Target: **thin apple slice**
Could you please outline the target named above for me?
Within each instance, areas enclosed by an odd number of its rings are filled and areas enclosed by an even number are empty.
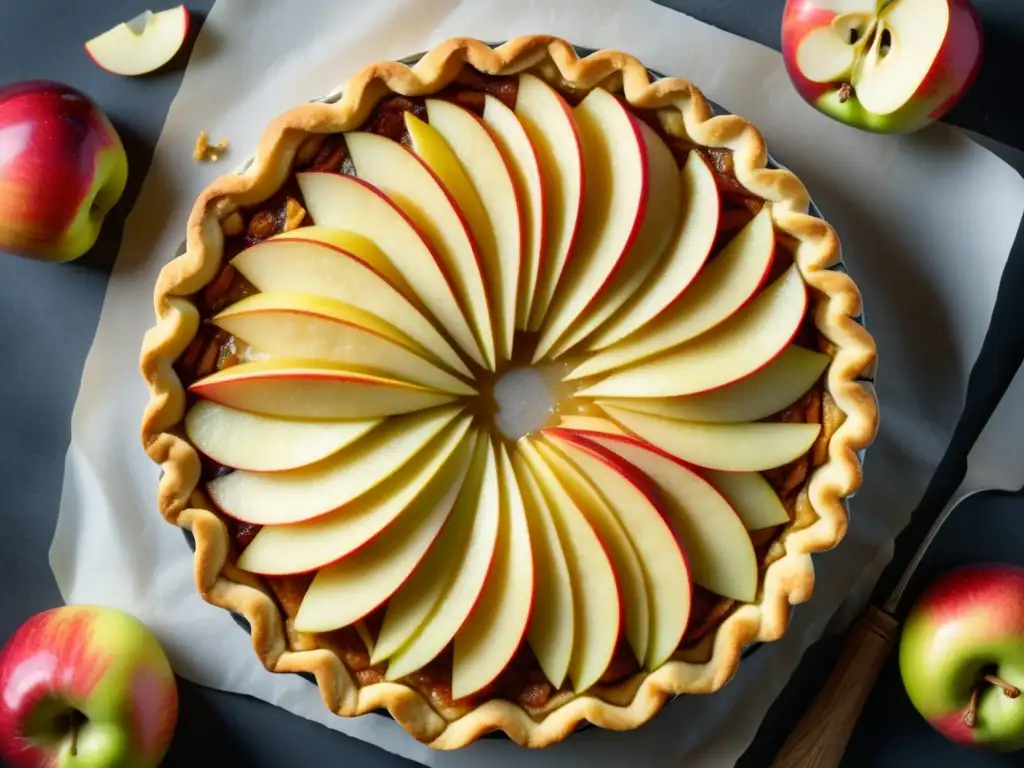
[[[421,624],[413,637],[390,657],[385,677],[389,680],[397,680],[421,668],[439,655],[452,640],[471,614],[478,602],[494,558],[500,515],[500,498],[498,468],[493,445],[485,433],[481,433],[479,442],[483,447],[484,454],[483,469],[473,475],[474,485],[464,484],[461,496],[466,496],[469,513],[464,523],[466,543],[460,550],[446,548],[440,552],[439,572],[445,576],[446,585],[428,618]],[[380,634],[383,638],[392,607],[398,612],[406,600],[416,605],[421,570],[427,570],[424,562],[395,595],[389,604]]]
[[[791,344],[773,361],[759,371],[736,382],[711,391],[693,395],[669,398],[624,398],[598,401],[597,405],[606,405],[688,421],[734,423],[761,420],[790,406],[808,392],[825,370],[831,359],[828,355]]]
[[[302,522],[342,507],[375,487],[403,467],[438,435],[463,409],[458,406],[450,406],[392,418],[340,453],[319,464],[287,472],[269,473],[235,472],[211,481],[206,488],[211,498],[226,514],[242,521],[262,525],[276,525]]]
[[[711,331],[666,354],[613,373],[578,393],[584,397],[671,397],[707,392],[741,380],[763,369],[784,351],[798,332],[807,310],[807,289],[795,263],[785,273],[734,316]]]
[[[626,429],[669,454],[700,467],[737,472],[766,470],[789,463],[810,450],[821,429],[820,424],[764,422],[732,424],[713,424],[681,421],[654,415],[633,412],[613,407],[604,407],[605,412]]]
[[[442,469],[413,501],[403,515],[376,538],[349,556],[319,571],[313,579],[304,597],[294,620],[295,630],[303,632],[325,632],[351,625],[381,605],[406,581],[431,547],[452,511],[470,464],[472,442],[465,439]]]
[[[588,350],[603,349],[644,327],[676,301],[693,281],[704,266],[710,253],[717,233],[720,214],[720,198],[716,182],[708,164],[698,152],[690,151],[681,173],[682,197],[678,224],[665,255],[632,298],[589,339]]]
[[[416,291],[422,302],[462,351],[479,364],[485,366],[485,359],[457,299],[454,284],[440,256],[431,246],[410,217],[380,190],[361,179],[332,173],[307,172],[295,174],[308,210],[316,223],[361,234],[373,240]],[[379,299],[375,292],[365,298],[375,303]],[[397,326],[408,332],[404,326]]]
[[[469,376],[470,372],[458,354],[427,317],[400,288],[358,255],[318,241],[278,236],[241,251],[230,263],[261,291],[297,292],[318,295],[344,302],[370,312],[398,329],[416,342],[435,359],[454,371]],[[307,182],[307,187],[317,185]]]
[[[286,358],[275,358],[268,360],[243,363],[223,369],[192,384],[188,390],[201,397],[230,407],[266,415],[302,419],[364,419],[412,412],[451,402],[454,396],[407,382],[352,370],[351,366],[323,361]]]
[[[129,21],[124,22],[86,42],[85,47],[88,54],[98,66],[111,73],[127,76],[142,75],[156,70],[168,63],[183,46],[190,28],[190,14],[185,4],[156,13],[147,10]]]
[[[579,132],[572,109],[552,87],[534,75],[520,74],[515,113],[526,132],[537,154],[544,195],[543,199],[545,228],[542,232],[543,246],[539,263],[536,289],[533,293],[527,330],[538,331],[545,318],[556,287],[575,242],[583,207],[585,172]]]
[[[452,670],[452,697],[459,699],[477,692],[494,681],[507,666],[522,642],[530,622],[534,593],[534,571],[532,550],[522,497],[505,446],[497,443],[500,502],[500,519],[493,562],[476,605],[454,638]]]
[[[391,139],[368,132],[345,133],[346,143],[358,176],[380,190],[412,220],[434,246],[442,261],[445,271],[450,277],[488,368],[493,370],[495,363],[495,350],[491,316],[480,256],[465,219],[440,181],[415,154]],[[405,275],[412,284],[419,285],[419,275],[412,269]]]
[[[703,471],[704,476],[729,502],[736,511],[747,530],[754,531],[789,523],[789,515],[777,494],[768,481],[759,472],[729,472],[708,469]]]
[[[381,419],[372,419],[332,422],[284,420],[238,410],[200,399],[185,415],[185,429],[190,441],[204,454],[220,464],[231,468],[268,472],[289,470],[313,464],[338,452],[380,424]]]
[[[511,359],[523,240],[519,199],[510,168],[492,135],[476,115],[448,101],[435,99],[426,99],[429,127],[407,112],[406,121],[411,126],[420,123],[410,133],[414,150],[439,177],[467,219],[481,254],[490,295],[497,347],[505,360]],[[424,141],[421,149],[420,138],[430,134],[424,128],[433,130],[441,139],[440,145],[433,141]]]
[[[685,541],[680,541],[672,511],[649,477],[610,451],[570,430],[553,429],[543,432],[602,493],[624,528],[638,556],[646,581],[651,623],[648,645],[641,663],[649,669],[656,669],[676,651],[688,626],[692,603],[692,586]]]
[[[535,586],[533,609],[527,637],[531,647],[545,676],[555,689],[560,689],[567,674],[573,651],[576,628],[573,593],[566,557],[547,503],[531,470],[518,449],[512,453],[513,468],[522,496],[534,556]]]
[[[537,153],[523,125],[512,110],[494,96],[486,94],[482,118],[510,170],[517,195],[520,218],[521,249],[518,286],[516,290],[515,329],[524,330],[528,328],[533,297],[537,289],[537,283],[546,226],[544,205],[545,195]]]
[[[593,305],[621,264],[640,232],[645,217],[649,180],[646,147],[641,122],[607,91],[597,88],[590,92],[573,111],[579,131],[586,172],[583,210],[578,233],[570,258],[558,279],[556,290],[542,325],[533,360],[537,362],[545,357],[568,330],[571,324]]]
[[[621,599],[611,561],[603,543],[590,523],[567,495],[551,494],[541,478],[544,462],[531,440],[525,437],[517,443],[517,451],[523,455],[540,486],[565,554],[573,597],[575,633],[568,674],[576,692],[581,693],[597,683],[610,664],[619,637],[622,614]]]
[[[396,328],[373,314],[347,303],[311,294],[276,292],[263,292],[245,298],[229,306],[213,318],[214,324],[259,349],[272,355],[292,356],[335,362],[363,371],[397,378],[443,392],[460,395],[471,395],[477,393],[469,384],[436,366],[418,344]]]
[[[254,573],[273,575],[304,573],[323,567],[355,552],[379,536],[400,517],[442,469],[462,443],[471,423],[470,417],[465,416],[450,424],[423,450],[379,485],[355,501],[337,510],[305,522],[264,526],[239,556],[238,567]]]
[[[612,370],[657,354],[695,338],[726,320],[746,304],[762,285],[770,271],[774,249],[774,233],[769,212],[762,211],[705,267],[684,294],[670,307],[644,326],[643,333],[623,340],[597,353],[567,375],[567,379],[579,379]]]
[[[681,537],[693,581],[702,587],[722,596],[747,602],[754,601],[758,582],[758,565],[751,539],[739,516],[723,495],[708,482],[679,460],[647,443],[634,438],[595,433],[580,433],[585,439],[576,442],[583,449],[584,441],[604,447],[641,472],[658,486],[665,504],[664,509],[671,524]],[[594,457],[581,461],[581,467],[588,461],[593,465]]]
[[[602,495],[575,466],[546,442],[537,441],[533,444],[543,460],[534,467],[535,475],[550,503],[565,506],[575,505],[593,527],[606,548],[619,587],[625,621],[625,636],[639,664],[643,665],[648,646],[651,626],[651,617],[645,572],[628,534]]]
[[[604,417],[592,415],[565,415],[560,417],[558,426],[563,428],[587,431],[606,431],[619,434],[626,434],[618,425]]]

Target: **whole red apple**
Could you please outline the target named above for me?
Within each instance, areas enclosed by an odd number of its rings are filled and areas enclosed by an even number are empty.
[[[0,759],[19,768],[144,768],[160,764],[176,727],[178,702],[175,678],[163,649],[148,629],[134,617],[112,608],[93,606],[66,606],[39,613],[20,627],[0,651]]]
[[[820,111],[844,123],[867,130],[889,133],[904,133],[917,130],[942,117],[964,95],[976,77],[981,62],[982,34],[979,16],[967,0],[788,0],[783,16],[782,49],[787,72],[801,96]]]
[[[71,87],[48,81],[29,81],[0,87],[0,250],[46,261],[67,261],[80,257],[94,245],[105,216],[123,194],[127,178],[127,160],[121,140],[107,117],[89,98]]]
[[[936,730],[958,744],[1009,751],[1024,748],[1024,697],[1019,696],[1024,684],[1024,568],[1006,565],[977,565],[954,570],[932,585],[919,600],[906,621],[900,643],[899,661],[902,677],[911,702]]]

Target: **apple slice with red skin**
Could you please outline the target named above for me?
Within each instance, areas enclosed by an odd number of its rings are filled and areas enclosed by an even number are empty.
[[[140,75],[155,71],[169,62],[185,43],[190,29],[190,14],[185,4],[160,12],[146,11],[131,20],[124,22],[86,42],[85,49],[92,60],[101,68],[114,74],[129,76]]]
[[[543,245],[538,267],[538,279],[532,292],[528,330],[537,332],[544,321],[557,285],[576,240],[583,208],[585,173],[580,137],[573,110],[551,86],[534,75],[520,74],[515,114],[525,130],[537,155],[543,190],[544,227],[542,231]]]
[[[681,173],[681,201],[679,219],[671,241],[663,257],[650,275],[644,275],[642,286],[589,340],[588,349],[592,351],[605,348],[638,331],[673,304],[694,280],[707,261],[717,234],[721,206],[717,185],[707,161],[696,151],[690,151]]]
[[[493,682],[507,666],[522,642],[530,622],[535,590],[533,556],[522,497],[504,444],[497,443],[500,502],[500,519],[493,562],[476,605],[454,638],[452,669],[452,695],[455,700],[471,695]]]
[[[411,218],[382,191],[363,180],[339,174],[316,172],[295,174],[309,214],[317,224],[353,232],[372,239],[404,277],[408,284],[413,285],[420,299],[461,350],[480,365],[485,367],[485,359],[456,297],[455,284],[443,260]],[[367,295],[366,300],[376,300],[377,293]]]
[[[351,625],[384,603],[408,578],[430,549],[451,513],[468,471],[472,454],[472,441],[466,439],[443,469],[416,498],[402,516],[377,537],[352,554],[318,571],[304,597],[294,620],[295,630],[305,632],[325,632]]]
[[[414,500],[437,475],[461,445],[472,421],[467,415],[449,425],[420,452],[377,486],[351,503],[319,517],[301,522],[264,526],[239,556],[238,566],[246,571],[267,575],[284,575],[310,572],[348,556],[376,538],[405,513]]]
[[[615,423],[603,416],[591,415],[570,414],[561,416],[559,420],[558,427],[580,431],[599,431],[625,435],[626,433]]]
[[[263,525],[280,525],[305,521],[338,509],[373,489],[400,469],[429,444],[463,409],[459,406],[449,406],[391,418],[343,451],[320,463],[288,472],[260,473],[238,471],[211,481],[207,486],[208,495],[226,514],[248,523]]]
[[[534,295],[537,290],[538,277],[546,231],[545,194],[537,152],[523,125],[516,116],[515,112],[494,96],[486,94],[482,118],[510,171],[516,192],[520,219],[521,248],[518,286],[516,290],[515,330],[527,330]]]
[[[775,242],[774,231],[769,212],[762,211],[744,227],[700,273],[690,286],[673,305],[645,325],[642,334],[636,334],[594,354],[567,375],[567,379],[580,379],[613,370],[658,354],[696,338],[724,322],[748,303],[765,281],[771,269]]]
[[[381,191],[410,218],[433,245],[441,259],[446,273],[450,278],[488,369],[493,371],[495,364],[495,347],[491,312],[483,274],[482,260],[466,219],[440,180],[415,153],[391,139],[372,133],[358,131],[344,134],[350,156],[355,165],[357,175]],[[416,128],[415,117],[406,112],[406,125],[412,135]],[[418,285],[418,275],[414,272],[405,276],[411,284]]]
[[[260,292],[232,304],[212,319],[213,324],[262,351],[275,355],[287,355],[342,364],[356,370],[393,377],[439,391],[457,395],[474,395],[477,391],[464,381],[443,370],[428,359],[429,353],[403,333],[374,314],[344,302],[304,293]]]

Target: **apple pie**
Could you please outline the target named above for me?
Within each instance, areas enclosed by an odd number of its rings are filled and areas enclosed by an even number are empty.
[[[248,169],[215,180],[199,197],[188,223],[186,251],[163,269],[156,284],[156,325],[145,336],[140,367],[152,395],[141,426],[144,447],[163,470],[157,499],[164,518],[194,535],[196,585],[205,599],[248,620],[255,652],[268,670],[314,675],[325,704],[342,717],[386,709],[413,737],[443,750],[459,747],[496,730],[531,748],[557,743],[586,722],[617,730],[639,727],[675,695],[715,692],[734,676],[745,648],[783,636],[792,605],[808,600],[813,588],[812,554],[836,546],[847,528],[845,500],[861,483],[860,455],[876,434],[877,410],[871,387],[876,347],[860,322],[861,295],[840,264],[836,232],[810,209],[808,193],[795,175],[770,163],[761,134],[740,116],[716,115],[698,90],[682,79],[656,77],[630,55],[605,49],[582,58],[560,38],[529,35],[495,47],[470,39],[449,39],[414,63],[374,63],[351,78],[336,101],[299,105],[270,124]],[[517,407],[534,416],[501,420]]]

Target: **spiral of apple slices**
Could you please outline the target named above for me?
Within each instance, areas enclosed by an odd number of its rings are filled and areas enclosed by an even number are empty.
[[[386,665],[385,679],[401,680],[451,649],[453,697],[475,694],[493,682],[527,643],[552,686],[580,691],[601,683],[617,653],[631,653],[638,668],[654,669],[672,659],[687,633],[695,586],[731,600],[754,601],[760,584],[751,532],[788,523],[788,512],[762,472],[790,463],[810,450],[822,426],[773,420],[819,382],[831,358],[794,342],[808,310],[808,293],[797,267],[780,264],[768,205],[730,238],[724,238],[717,181],[700,152],[688,152],[680,168],[664,139],[609,92],[596,88],[574,108],[542,80],[524,73],[514,109],[487,95],[480,115],[444,100],[426,99],[425,119],[406,114],[409,146],[360,130],[344,136],[356,174],[298,173],[298,183],[313,223],[242,250],[231,263],[259,292],[222,309],[211,321],[234,338],[244,361],[193,383],[185,430],[196,448],[233,471],[207,483],[208,496],[227,516],[262,528],[238,558],[240,568],[269,577],[314,574],[293,622],[299,632],[322,633],[355,624],[376,611],[380,632],[365,636],[372,663]],[[513,444],[500,437],[474,398],[513,359],[523,338],[535,362],[564,357],[579,409]]]

